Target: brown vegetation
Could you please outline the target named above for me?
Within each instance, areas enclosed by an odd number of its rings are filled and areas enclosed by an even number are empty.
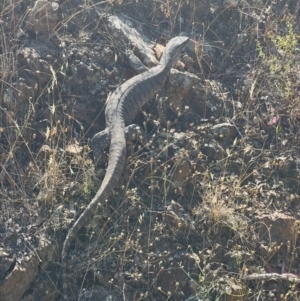
[[[171,73],[164,91],[147,105],[134,122],[156,133],[144,146],[137,140],[128,146],[127,165],[117,189],[114,194],[80,233],[70,251],[68,264],[70,300],[229,300],[233,301],[276,300],[300,300],[300,262],[299,218],[300,206],[300,4],[297,0],[208,1],[204,0],[110,0],[106,1],[78,0],[45,1],[21,0],[3,0],[0,4],[0,293],[2,300],[57,300],[61,299],[60,264],[61,247],[68,229],[92,198],[100,185],[105,168],[95,170],[88,142],[93,135],[104,128],[104,109],[107,96],[120,84],[144,68],[155,65],[162,48],[170,38],[184,32],[195,41],[184,52],[176,70]]]

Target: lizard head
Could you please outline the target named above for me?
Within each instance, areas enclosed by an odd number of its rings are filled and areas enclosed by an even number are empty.
[[[185,36],[178,36],[173,38],[168,42],[168,43],[161,58],[160,63],[161,64],[167,67],[172,68],[179,58],[180,55],[183,49],[187,44],[190,40],[190,38]]]

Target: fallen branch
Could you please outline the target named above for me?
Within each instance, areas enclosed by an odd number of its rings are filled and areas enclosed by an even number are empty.
[[[300,282],[300,277],[299,277],[296,275],[289,273],[277,274],[279,273],[264,273],[262,274],[255,274],[247,275],[243,277],[243,280],[247,281],[256,280],[286,280],[291,282],[296,283]]]

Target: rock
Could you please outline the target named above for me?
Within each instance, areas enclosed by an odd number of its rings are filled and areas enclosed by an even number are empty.
[[[217,77],[218,76],[220,61],[219,63],[220,55],[218,50],[220,47],[220,45],[214,45],[206,40],[205,40],[202,36],[200,41],[200,39],[195,41],[194,50],[196,58],[197,61],[200,66],[202,71],[207,72],[211,74],[211,78]]]
[[[199,149],[211,160],[219,160],[223,159],[225,155],[225,151],[224,150],[219,144],[216,140],[213,140],[208,143],[206,143]]]
[[[238,5],[238,1],[236,0],[224,0],[223,2],[223,6],[226,8],[236,8]]]
[[[31,283],[34,280],[38,273],[38,268],[39,260],[35,254],[27,263],[24,259],[21,263],[17,261],[12,271],[5,277],[5,279],[0,288],[1,301],[15,301],[20,299]]]
[[[145,64],[149,67],[156,66],[158,62],[156,58],[152,49],[154,45],[147,37],[142,34],[142,30],[136,27],[129,18],[122,14],[117,16],[118,15],[111,16],[107,18],[107,25],[111,32],[111,35],[122,44],[126,45],[131,44],[135,49],[135,50],[142,59]]]
[[[46,274],[39,275],[36,279],[33,285],[34,285],[34,290],[32,293],[32,301],[37,300],[50,301],[54,300],[59,296],[59,292],[56,288],[56,286],[52,279],[45,273]],[[22,300],[20,301],[23,301],[23,297]]]
[[[191,133],[179,132],[174,132],[172,136],[173,136],[173,143],[178,146],[178,147],[183,149],[187,149],[189,144],[194,137],[192,136],[195,134]]]
[[[226,116],[232,118],[234,114],[233,102],[228,99],[227,93],[224,93],[224,89],[221,83],[214,80],[206,80],[204,84],[203,81],[199,79],[197,83],[194,84],[187,95],[185,100],[188,105],[191,112],[199,117],[208,119],[213,118],[219,118],[222,116]]]
[[[2,248],[0,246],[0,279],[3,279],[7,270],[9,270],[11,266],[12,266],[14,262],[14,258],[10,257],[8,252],[7,252]]]
[[[145,70],[149,70],[148,69],[134,53],[130,50],[126,50],[126,55],[129,63],[132,69],[136,71],[137,73],[141,73],[147,71]]]
[[[299,227],[297,220],[293,217],[279,212],[275,212],[270,214],[260,216],[257,218],[257,222],[259,225],[259,234],[261,245],[261,249],[267,256],[273,255],[280,249],[281,245],[285,245],[289,244],[291,246],[295,245]]]
[[[205,17],[209,14],[210,5],[210,1],[208,0],[191,0],[185,2],[186,6],[183,6],[183,8],[182,15],[188,20],[193,20],[193,22],[197,22],[198,24],[202,24],[201,23]],[[177,14],[178,8],[175,5],[176,11],[176,16]],[[190,17],[193,16],[193,18]]]
[[[173,121],[180,117],[183,113],[190,112],[189,108],[185,100],[189,93],[192,89],[194,85],[199,85],[200,79],[196,76],[191,73],[187,72],[182,72],[172,68],[170,74],[166,81],[165,90],[167,97],[161,97],[158,104],[158,108],[160,123],[164,125],[169,121]]]
[[[58,11],[59,5],[55,2],[50,2],[43,0],[37,0],[32,8],[29,12],[28,17],[27,29],[35,34],[40,37],[48,37],[52,33],[53,33],[57,24],[58,18]]]
[[[32,240],[29,234],[22,233],[22,238],[18,238],[13,236],[9,237],[10,242],[16,246],[14,247],[18,249],[18,245],[22,245],[22,251],[18,251],[14,255],[10,255],[2,249],[0,253],[0,261],[1,273],[0,291],[1,301],[13,301],[20,300],[23,295],[29,288],[38,274],[39,270],[38,266],[41,265],[44,270],[48,267],[49,263],[53,263],[55,247],[41,231],[40,234],[35,236],[35,241],[37,245],[34,252],[27,253],[23,250],[32,248]],[[21,226],[17,231],[18,233],[25,231]],[[25,247],[28,243],[31,247]],[[45,298],[39,298],[42,300],[48,300]],[[46,278],[49,279],[49,274]]]
[[[25,85],[24,95],[29,87],[34,90],[38,90],[40,86],[49,81],[54,76],[56,68],[56,63],[59,56],[59,51],[50,44],[42,41],[36,40],[27,40],[22,47],[18,50],[17,54],[19,67],[20,68],[19,75],[20,76],[19,83],[20,89],[22,89],[21,83]]]
[[[181,228],[191,229],[192,225],[192,222],[189,216],[185,211],[183,207],[179,203],[172,200],[170,205],[168,205],[166,209],[167,213],[167,214],[165,218],[166,222],[167,222],[174,226],[174,227]]]
[[[191,73],[187,72],[182,72],[172,68],[169,76],[166,82],[165,88],[168,96],[168,100],[167,100],[173,110],[173,111],[182,110],[183,110],[182,106],[183,104],[182,100],[190,91],[194,85],[199,83],[200,79],[195,75]]]
[[[191,165],[190,161],[186,158],[182,158],[179,162],[176,162],[174,168],[172,169],[171,176],[171,180],[170,178],[172,185],[176,188],[182,188],[183,185],[186,184],[191,171]]]
[[[233,140],[236,138],[237,132],[236,127],[233,125],[229,123],[223,123],[221,124],[213,125],[211,128],[212,131],[215,139],[221,141],[223,146],[226,147],[232,144]]]
[[[153,253],[151,253],[148,261],[139,258],[142,273],[147,271],[156,290],[163,292],[163,293],[172,292],[172,300],[177,301],[184,300],[193,293],[193,287],[189,283],[193,276],[197,275],[199,272],[198,266],[200,263],[200,259],[195,253],[191,253],[184,251],[165,251],[161,257]],[[150,262],[147,264],[144,262]]]
[[[31,76],[25,78],[24,77],[20,77],[16,85],[19,92],[19,95],[24,97],[28,99],[33,99],[38,90],[39,85],[38,84],[38,80],[35,78]]]

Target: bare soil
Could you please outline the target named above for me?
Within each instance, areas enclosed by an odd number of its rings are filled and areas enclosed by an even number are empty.
[[[3,0],[0,4],[0,289],[1,301],[62,300],[60,257],[62,245],[68,230],[95,194],[103,179],[106,161],[95,167],[89,142],[93,135],[105,128],[104,108],[108,97],[119,85],[138,73],[157,64],[165,45],[172,37],[181,34],[190,36],[193,41],[183,52],[180,60],[168,79],[164,90],[148,103],[134,121],[147,132],[149,142],[133,141],[127,147],[128,160],[122,176],[111,198],[96,211],[93,220],[79,233],[69,251],[68,266],[69,300],[155,300],[159,301],[202,300],[252,301],[263,300],[300,300],[300,123],[300,3],[296,0],[223,0],[159,0],[112,0],[108,1],[76,0],[45,1],[21,0]]]

